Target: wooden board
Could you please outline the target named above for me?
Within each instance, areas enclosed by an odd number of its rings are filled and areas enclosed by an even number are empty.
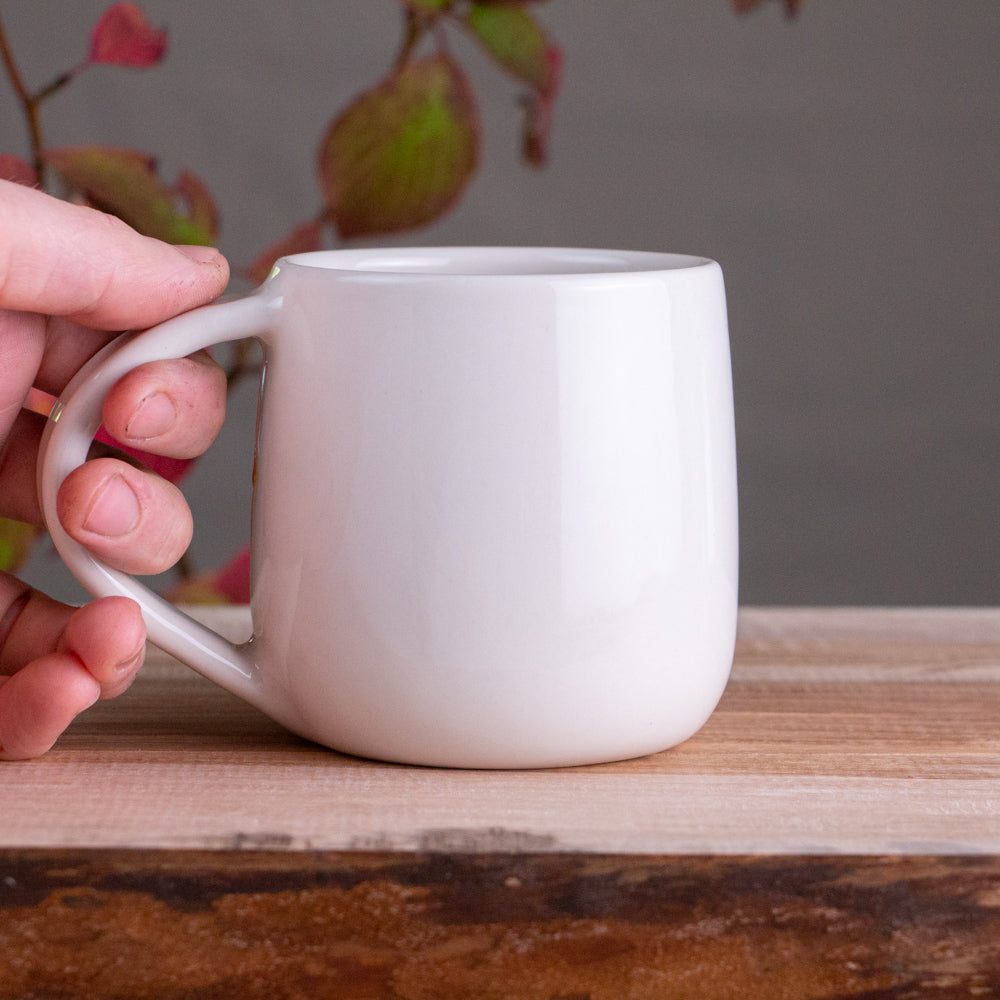
[[[557,771],[494,774],[399,767],[346,758],[297,739],[183,668],[155,654],[131,693],[82,717],[55,750],[39,762],[4,766],[0,794],[0,1000],[88,997],[206,1000],[476,1000],[910,1000],[1000,996],[1000,611],[748,609],[743,613],[732,683],[707,727],[682,747],[643,760]],[[245,612],[228,609],[209,616],[238,635],[246,626]]]
[[[91,998],[251,1000],[358,1000],[810,1000],[939,1000],[1000,995],[1000,862],[996,858],[834,857],[616,857],[587,855],[317,854],[306,852],[56,852],[7,853],[0,895],[0,1000]]]
[[[716,713],[701,732],[681,747],[644,759],[595,767],[533,772],[468,772],[402,767],[349,758],[296,739],[250,708],[161,655],[154,655],[129,694],[84,715],[52,752],[40,761],[4,766],[0,797],[0,848],[269,849],[464,852],[568,852],[646,854],[931,855],[1000,853],[1000,610],[748,609],[743,612],[733,678]],[[247,628],[244,609],[224,609],[208,616],[236,634]]]

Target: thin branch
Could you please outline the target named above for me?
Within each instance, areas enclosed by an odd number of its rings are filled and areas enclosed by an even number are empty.
[[[189,552],[185,551],[178,560],[174,567],[176,573],[180,580],[185,581],[191,580],[195,575],[195,568],[193,560]]]
[[[414,8],[407,7],[405,13],[405,29],[403,41],[395,61],[395,68],[399,69],[411,58],[412,54],[424,31],[424,20]]]
[[[1,19],[0,21],[0,55],[25,117],[29,133],[34,168],[39,184],[44,187],[45,162],[44,157],[44,148],[38,106],[38,98],[32,96],[28,90],[15,60]]]
[[[73,81],[77,76],[91,65],[89,60],[84,60],[72,68],[62,73],[35,94],[32,99],[37,106]]]
[[[19,100],[26,104],[31,102],[31,98],[13,56],[2,20],[0,15],[0,56],[3,60],[6,69]]]
[[[262,370],[261,364],[250,362],[250,355],[256,343],[251,340],[244,340],[236,343],[226,376],[227,390],[231,390],[237,382],[248,376],[259,376]]]

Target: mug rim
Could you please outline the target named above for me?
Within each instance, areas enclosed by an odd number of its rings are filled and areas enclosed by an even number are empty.
[[[280,258],[275,266],[275,273],[287,267],[300,272],[333,272],[346,276],[402,280],[480,279],[499,280],[534,278],[569,280],[583,278],[640,276],[718,266],[715,261],[703,256],[653,251],[544,246],[420,246],[416,247],[335,249],[293,254]]]

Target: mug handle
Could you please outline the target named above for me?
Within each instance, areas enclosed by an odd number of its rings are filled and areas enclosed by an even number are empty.
[[[135,600],[140,606],[150,641],[227,690],[262,709],[263,692],[246,645],[235,645],[178,609],[131,576],[107,566],[67,534],[59,520],[56,505],[57,492],[69,473],[85,462],[94,437],[101,423],[103,401],[108,391],[124,374],[147,362],[180,358],[212,345],[262,335],[272,327],[271,316],[281,300],[258,291],[243,298],[198,308],[138,334],[124,334],[101,350],[78,371],[50,412],[40,447],[37,469],[38,492],[46,525],[57,551],[75,576],[95,597],[121,595]]]

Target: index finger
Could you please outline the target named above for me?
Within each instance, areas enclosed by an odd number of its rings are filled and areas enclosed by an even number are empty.
[[[117,330],[150,326],[216,298],[228,282],[228,264],[217,250],[200,247],[179,248],[141,235],[116,218],[93,209],[63,202],[40,191],[0,180],[0,308],[64,317],[94,329]]]

